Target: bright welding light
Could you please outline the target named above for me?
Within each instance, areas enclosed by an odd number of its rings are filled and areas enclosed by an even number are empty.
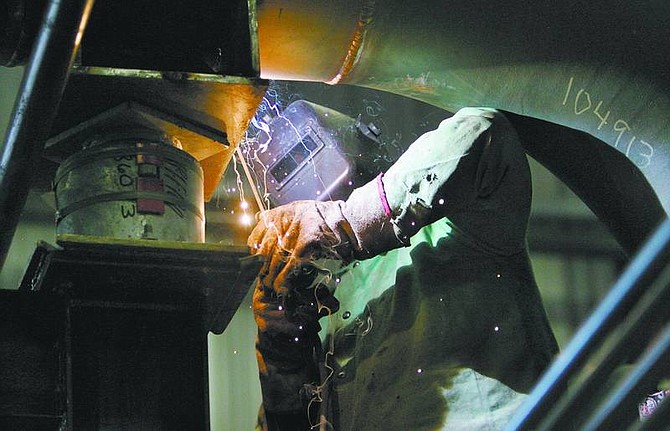
[[[249,207],[249,205],[247,201],[246,200],[242,200],[240,203],[240,208],[244,210],[248,209]]]
[[[240,217],[240,223],[245,226],[248,226],[252,224],[252,218],[249,214],[245,213]]]

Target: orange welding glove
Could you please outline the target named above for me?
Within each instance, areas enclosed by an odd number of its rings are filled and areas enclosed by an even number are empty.
[[[258,222],[247,240],[252,253],[263,255],[266,259],[260,271],[259,276],[264,286],[272,287],[278,294],[287,294],[287,280],[300,274],[301,268],[320,259],[326,259],[338,261],[343,264],[348,264],[354,259],[363,259],[403,245],[396,237],[391,223],[380,202],[377,182],[374,181],[354,191],[348,201],[296,201],[261,213],[257,216]]]

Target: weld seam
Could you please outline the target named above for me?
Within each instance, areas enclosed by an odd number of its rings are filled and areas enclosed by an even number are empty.
[[[369,25],[372,21],[376,0],[364,0],[361,8],[361,12],[357,21],[356,25],[347,53],[341,66],[337,74],[330,80],[325,83],[333,85],[338,83],[349,74],[354,67],[360,55],[367,31]]]

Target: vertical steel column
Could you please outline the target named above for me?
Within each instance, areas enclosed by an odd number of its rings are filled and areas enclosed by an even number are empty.
[[[0,155],[0,269],[3,265],[25,203],[40,154],[56,114],[86,23],[94,2],[93,0],[50,0],[47,6],[42,23],[27,64]]]

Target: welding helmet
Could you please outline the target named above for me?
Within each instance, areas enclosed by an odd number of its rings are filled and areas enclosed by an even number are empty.
[[[380,139],[380,132],[375,125],[362,123],[360,115],[354,118],[332,109],[304,100],[297,100],[288,105],[285,110],[274,116],[267,114],[256,121],[257,129],[256,136],[244,150],[252,168],[258,192],[274,206],[305,199],[328,200],[346,199],[353,189],[373,178],[384,166],[386,159]]]

